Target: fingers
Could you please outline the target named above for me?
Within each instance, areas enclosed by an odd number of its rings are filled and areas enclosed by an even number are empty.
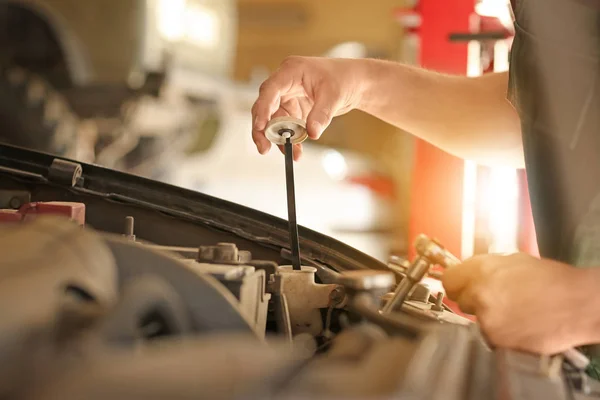
[[[272,118],[283,116],[290,116],[301,119],[302,117],[302,109],[298,100],[296,99],[291,99],[284,102],[281,106],[272,116]],[[303,152],[302,144],[295,144],[293,151],[294,160],[299,161]],[[278,146],[282,154],[285,154],[284,146]]]
[[[292,57],[285,60],[279,69],[261,85],[259,96],[252,109],[253,125],[253,139],[260,153],[265,154],[271,146],[270,142],[266,139],[264,132],[269,120],[274,117],[276,113],[285,113],[296,118],[306,119],[308,135],[311,139],[318,139],[331,122],[332,118],[342,109],[344,98],[342,94],[342,88],[335,84],[337,78],[326,68],[320,68],[318,64],[311,64],[304,58]],[[302,150],[298,147],[298,158]]]
[[[306,121],[309,114],[312,108],[312,102],[308,99],[305,97],[297,97],[298,105],[301,111],[301,117],[298,118],[300,118],[305,121]]]
[[[279,95],[275,88],[270,87],[264,91],[261,91],[261,94],[255,103],[252,109],[252,119],[253,123],[252,128],[252,134],[253,140],[260,154],[264,154],[269,151],[271,144],[265,136],[264,130],[271,117],[279,107]]]
[[[280,70],[275,73],[261,85],[259,92],[259,96],[252,108],[252,138],[260,154],[264,154],[269,151],[271,144],[265,136],[264,132],[268,122],[277,111],[281,109],[282,104],[282,96],[286,96],[293,92],[296,85],[295,80],[294,71],[284,70]]]
[[[289,116],[299,119],[303,119],[303,111],[297,98],[292,98],[282,103],[280,109],[284,111]]]
[[[479,279],[481,275],[481,269],[487,256],[475,256],[459,265],[445,270],[442,279],[442,283],[449,298],[453,300],[457,300],[465,289],[473,282]]]
[[[314,140],[318,139],[329,125],[341,106],[341,99],[339,94],[333,89],[323,85],[316,98],[313,107],[307,117],[307,129],[309,137]]]
[[[302,144],[297,144],[295,145],[294,146],[294,159],[295,161],[299,161],[301,159],[303,152],[303,148]]]
[[[306,102],[302,102],[297,98],[291,98],[282,103],[278,109],[271,114],[269,120],[277,117],[286,116],[291,116],[300,119],[304,119]],[[264,154],[270,150],[271,144],[265,136],[264,132],[264,128],[261,130],[256,129],[256,122],[253,129],[253,138],[259,152],[259,153]],[[298,161],[302,155],[303,149],[301,144],[296,144],[294,147],[294,160]],[[280,146],[280,151],[284,154],[283,146]]]
[[[468,287],[462,291],[457,297],[456,301],[461,311],[467,314],[475,315],[477,307],[473,290],[473,287]]]

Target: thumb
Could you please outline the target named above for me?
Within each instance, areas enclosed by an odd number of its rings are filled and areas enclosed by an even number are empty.
[[[325,91],[316,98],[314,105],[307,117],[307,131],[310,138],[314,140],[319,139],[323,132],[329,125],[336,114],[340,107],[340,102],[338,98],[335,97],[331,91]]]

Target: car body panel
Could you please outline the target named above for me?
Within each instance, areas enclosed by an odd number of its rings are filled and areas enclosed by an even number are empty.
[[[232,241],[258,252],[257,257],[263,252],[270,253],[269,258],[289,247],[288,227],[286,221],[271,215],[200,193],[93,165],[79,163],[83,170],[83,186],[67,187],[48,181],[46,177],[54,156],[6,145],[0,145],[0,180],[2,186],[28,190],[32,193],[32,201],[76,201],[80,198],[85,198],[86,207],[96,207],[96,215],[103,215],[108,217],[88,222],[104,231],[122,233],[122,221],[108,216],[116,213],[125,216],[131,214],[145,221],[135,229],[143,229],[148,240],[161,245],[196,246],[202,243],[220,241]],[[359,251],[332,238],[300,226],[301,249],[303,258],[310,263],[321,263],[339,271],[362,269],[372,269],[387,270],[386,265]]]

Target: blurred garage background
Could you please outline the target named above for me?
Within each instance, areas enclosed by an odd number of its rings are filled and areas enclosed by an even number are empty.
[[[259,156],[251,139],[250,110],[261,82],[289,55],[340,57],[375,57],[422,65],[445,72],[474,75],[507,69],[512,29],[508,0],[446,0],[447,9],[435,0],[407,1],[281,0],[1,0],[0,5],[1,72],[0,77],[0,139],[5,142],[50,152],[190,188],[282,217],[287,218],[283,156],[275,151],[264,157]],[[484,168],[452,157],[366,114],[353,112],[335,119],[321,141],[306,144],[303,160],[296,164],[296,189],[299,223],[343,241],[383,261],[392,254],[408,257],[411,238],[421,231],[437,237],[462,256],[491,251],[536,250],[522,171]]]

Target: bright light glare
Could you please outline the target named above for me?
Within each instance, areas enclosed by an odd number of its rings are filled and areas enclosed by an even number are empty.
[[[505,72],[509,70],[509,56],[510,46],[507,40],[497,40],[494,45],[494,64],[493,68],[494,72]]]
[[[158,27],[159,31],[164,38],[168,40],[175,41],[181,39],[185,34],[185,27],[182,23],[186,8],[186,0],[159,0],[157,11]]]
[[[476,13],[482,16],[491,17],[495,17],[499,19],[503,24],[507,26],[512,24],[512,16],[510,12],[510,4],[509,0],[480,0],[480,2],[476,4],[475,9]]]
[[[481,42],[473,40],[467,43],[467,76],[472,77],[476,77],[482,75],[481,54]],[[469,19],[469,31],[473,33],[477,32],[480,21],[480,17],[478,15],[472,14]]]
[[[489,209],[489,228],[491,235],[492,242],[489,251],[492,253],[513,253],[518,251],[517,236],[518,238],[518,217],[519,186],[517,173],[515,169],[495,167],[491,170],[489,188],[486,198]]]
[[[333,150],[327,150],[323,156],[322,161],[322,165],[326,172],[332,179],[337,180],[343,180],[346,176],[348,171],[348,167],[346,161],[344,157],[340,152]]]
[[[218,35],[218,19],[214,12],[202,6],[195,5],[187,8],[185,15],[185,37],[196,44],[208,47],[213,46],[217,43]]]

